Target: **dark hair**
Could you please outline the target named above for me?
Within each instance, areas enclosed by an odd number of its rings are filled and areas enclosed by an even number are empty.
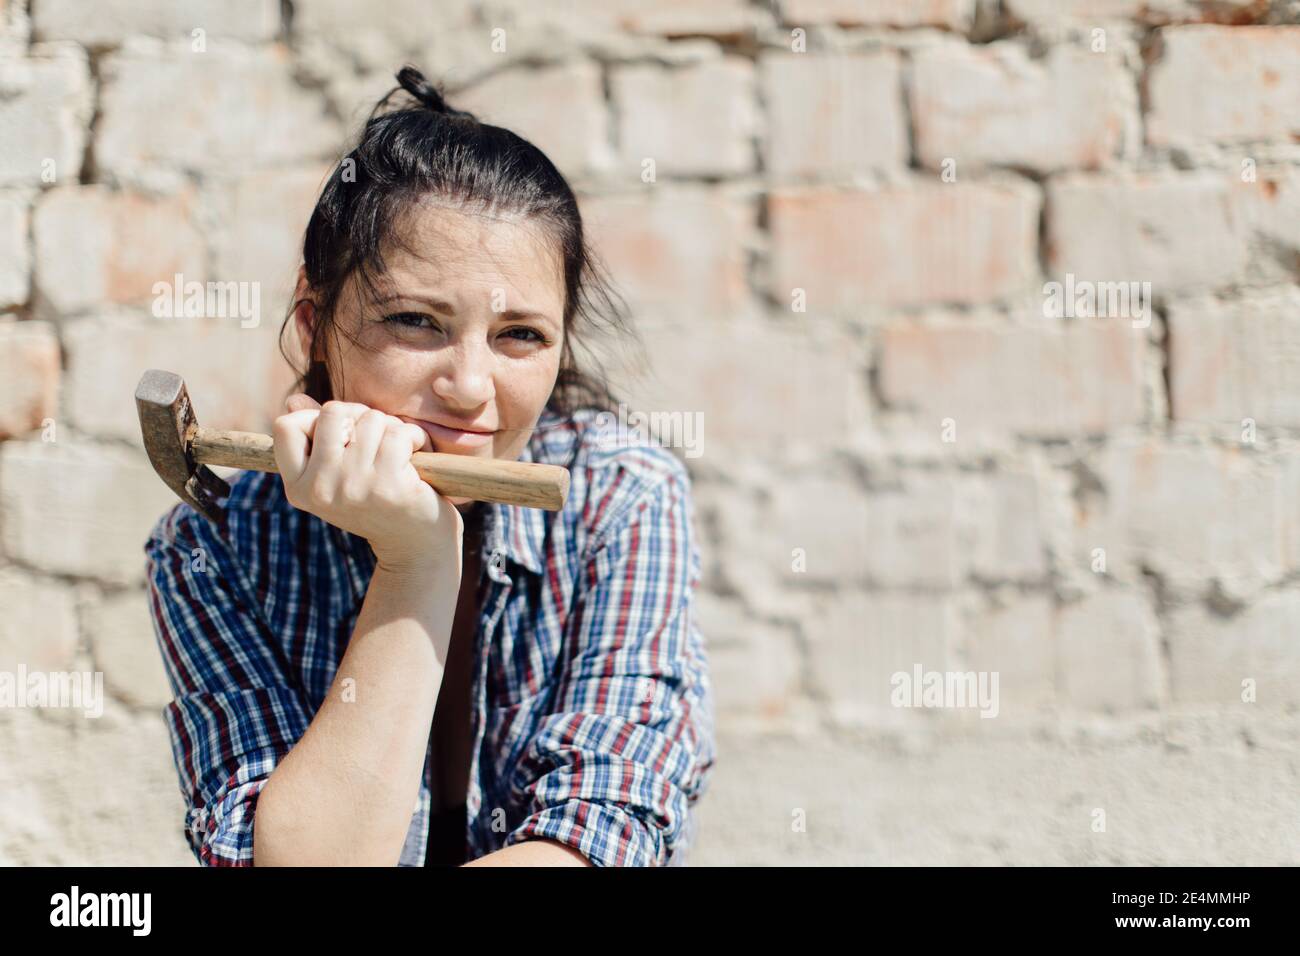
[[[324,351],[324,335],[339,332],[333,317],[341,294],[352,275],[371,290],[384,270],[383,250],[391,245],[406,246],[400,234],[403,217],[424,196],[435,195],[470,212],[522,214],[559,247],[565,287],[564,338],[557,380],[546,407],[567,416],[584,407],[612,411],[617,404],[605,372],[594,356],[590,358],[594,374],[579,367],[573,348],[577,344],[591,355],[581,333],[602,327],[628,336],[623,344],[641,345],[628,319],[626,305],[610,283],[605,268],[587,243],[576,199],[566,179],[540,149],[509,130],[481,122],[472,113],[450,107],[442,94],[415,68],[407,64],[396,75],[398,85],[376,103],[353,148],[344,155],[329,176],[305,230],[303,258],[317,318],[307,353],[307,369],[299,370],[284,347],[284,336],[302,299],[293,301],[280,331],[280,349],[299,377],[290,391],[304,391],[322,404],[333,397]],[[410,97],[396,109],[387,108],[400,89]]]

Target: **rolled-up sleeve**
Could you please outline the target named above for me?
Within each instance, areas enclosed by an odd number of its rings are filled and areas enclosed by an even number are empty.
[[[293,684],[281,651],[256,606],[236,559],[215,526],[185,506],[179,506],[160,519],[146,543],[148,597],[154,628],[174,698],[163,710],[185,805],[184,836],[201,866],[253,866],[253,824],[257,798],[275,766],[305,732],[311,720],[305,697]]]
[[[577,849],[595,865],[682,865],[694,835],[693,806],[706,789],[715,759],[713,706],[705,649],[694,608],[700,568],[687,474],[681,467],[643,493],[586,556],[582,571],[585,581],[570,609],[554,710],[544,718],[518,766],[512,786],[527,796],[527,814],[505,839],[507,845],[534,838],[550,838]]]

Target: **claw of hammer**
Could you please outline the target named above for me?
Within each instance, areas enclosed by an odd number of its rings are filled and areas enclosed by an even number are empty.
[[[181,500],[215,523],[220,523],[224,516],[224,509],[218,502],[230,494],[230,485],[206,466],[195,460],[192,449],[192,441],[198,425],[183,379],[178,374],[151,368],[144,373],[134,394],[146,452],[157,473]]]

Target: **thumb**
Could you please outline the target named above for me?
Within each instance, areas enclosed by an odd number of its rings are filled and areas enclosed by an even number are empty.
[[[413,452],[430,452],[435,449],[427,432],[418,426],[408,423],[405,426],[412,438]]]
[[[288,412],[293,412],[305,410],[313,410],[320,409],[321,405],[305,393],[293,393],[286,398],[285,407]]]

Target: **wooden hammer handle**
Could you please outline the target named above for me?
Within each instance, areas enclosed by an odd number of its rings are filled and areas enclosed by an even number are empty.
[[[442,495],[556,511],[563,507],[569,488],[569,472],[561,466],[429,452],[415,452],[410,460],[420,477]],[[190,445],[193,457],[198,463],[277,473],[273,437],[264,434],[196,427]]]

